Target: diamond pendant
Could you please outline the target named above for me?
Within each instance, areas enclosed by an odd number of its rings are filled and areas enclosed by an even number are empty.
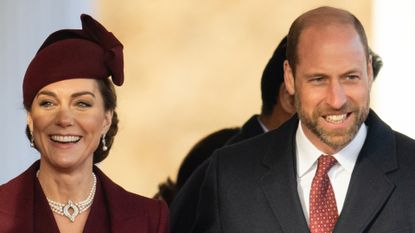
[[[74,222],[76,217],[78,216],[79,212],[79,208],[75,205],[74,204],[70,199],[67,204],[64,207],[63,212],[64,216],[66,216],[72,222]],[[72,214],[68,211],[71,209],[72,209]]]
[[[74,222],[76,217],[82,213],[90,208],[93,202],[94,196],[95,196],[97,179],[94,173],[92,173],[93,179],[93,183],[92,187],[88,196],[85,200],[75,203],[70,200],[68,200],[67,204],[61,203],[51,200],[47,197],[46,198],[50,207],[51,210],[55,213],[66,217],[72,222]]]

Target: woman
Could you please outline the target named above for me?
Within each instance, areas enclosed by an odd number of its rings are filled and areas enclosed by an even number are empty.
[[[121,232],[153,232],[162,233],[167,232],[167,205],[163,202],[149,199],[126,191],[106,177],[94,164],[105,159],[111,147],[118,128],[118,120],[116,111],[116,95],[112,82],[120,87],[123,82],[123,61],[122,44],[100,24],[88,15],[81,15],[82,30],[60,30],[50,35],[43,44],[29,66],[24,77],[23,88],[24,105],[27,111],[27,134],[30,140],[30,144],[40,152],[40,161],[35,162],[27,171],[0,187],[0,232],[7,233],[36,232],[40,233],[51,232]]]

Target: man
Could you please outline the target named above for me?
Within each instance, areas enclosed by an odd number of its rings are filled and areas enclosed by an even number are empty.
[[[287,35],[280,42],[266,66],[261,79],[261,90],[262,104],[261,113],[253,115],[241,128],[240,132],[228,141],[227,145],[242,141],[277,128],[288,120],[295,112],[294,100],[293,96],[288,93],[284,83],[284,75],[283,64],[286,57],[286,53]],[[382,59],[370,49],[369,50],[372,57],[372,64],[374,79],[376,78],[383,65]]]
[[[287,60],[284,64],[285,82],[288,92],[295,96],[295,106],[298,114],[278,129],[249,140],[220,149],[211,157],[200,192],[200,198],[195,216],[189,224],[192,232],[226,233],[231,232],[245,233],[291,232],[412,232],[415,227],[415,168],[415,141],[391,129],[369,108],[369,97],[373,78],[372,63],[364,30],[360,22],[347,11],[329,7],[322,7],[307,12],[295,20],[289,31],[287,49]]]

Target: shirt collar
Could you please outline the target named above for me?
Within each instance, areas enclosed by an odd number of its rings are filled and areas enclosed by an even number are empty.
[[[302,177],[309,171],[310,171],[320,155],[325,154],[315,147],[307,137],[306,137],[302,128],[301,121],[299,121],[299,127],[297,127],[296,138],[296,150],[297,172],[298,177]],[[367,132],[367,126],[363,123],[358,132],[352,141],[345,147],[337,153],[332,155],[345,170],[350,173],[353,171],[355,163],[366,138]]]
[[[264,123],[263,125],[263,123],[260,119],[258,115],[257,118],[256,118],[258,122],[262,129],[263,129],[264,133],[268,132],[269,130],[265,125]]]

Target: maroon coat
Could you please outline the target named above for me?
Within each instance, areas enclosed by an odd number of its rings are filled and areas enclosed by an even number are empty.
[[[101,182],[103,191],[106,197],[107,208],[109,212],[111,231],[113,233],[168,233],[168,212],[167,205],[163,202],[150,199],[128,192],[113,182],[98,168],[94,166],[94,171],[97,177]],[[5,184],[0,186],[0,233],[33,233],[34,219],[35,210],[34,209],[34,187],[36,176],[36,172],[39,168],[39,162],[35,162],[32,166],[23,173],[17,177]]]

